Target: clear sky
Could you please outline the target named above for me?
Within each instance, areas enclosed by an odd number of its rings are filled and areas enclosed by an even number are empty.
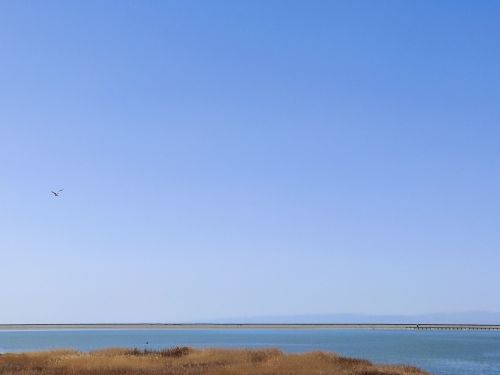
[[[0,5],[0,322],[89,322],[200,321],[226,317],[328,313],[403,314],[476,310],[500,311],[500,1],[247,1],[1,1]],[[53,197],[50,190],[65,188],[60,198]]]

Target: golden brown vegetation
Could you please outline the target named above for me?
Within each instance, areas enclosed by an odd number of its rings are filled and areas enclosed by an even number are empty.
[[[65,350],[45,352],[0,355],[0,375],[137,375],[320,375],[422,375],[427,373],[412,367],[376,365],[364,360],[342,357],[332,353],[317,352],[302,354],[286,354],[276,349],[256,350],[235,350],[213,349],[197,350],[183,347],[157,351],[132,349],[109,349],[87,353]]]

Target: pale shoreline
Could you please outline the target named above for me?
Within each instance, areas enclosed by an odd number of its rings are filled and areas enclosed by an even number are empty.
[[[244,323],[238,324],[195,323],[120,323],[114,324],[104,323],[102,324],[0,324],[0,331],[23,330],[91,330],[95,329],[110,330],[123,330],[130,329],[145,330],[149,329],[164,330],[187,329],[374,329],[397,330],[481,330],[496,331],[500,330],[500,325],[488,324],[418,324],[414,323],[404,324],[364,324],[360,323],[346,324],[335,323],[329,324],[267,324],[263,323],[257,324],[248,324]]]

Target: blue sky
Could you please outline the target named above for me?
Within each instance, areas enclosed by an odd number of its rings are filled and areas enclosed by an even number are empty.
[[[491,1],[323,1],[104,1],[56,2],[18,1],[0,4],[0,301],[0,322],[91,322],[200,321],[230,317],[339,313],[390,314],[500,310],[500,44],[500,3]],[[64,188],[61,198],[51,197],[50,190]]]

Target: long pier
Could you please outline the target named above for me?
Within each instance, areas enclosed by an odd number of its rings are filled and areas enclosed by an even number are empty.
[[[240,323],[233,324],[215,323],[119,323],[113,324],[101,323],[99,324],[0,324],[0,330],[96,330],[147,329],[167,330],[170,329],[372,329],[395,330],[441,330],[460,331],[464,330],[485,331],[500,331],[500,324],[425,324],[415,323],[401,324],[343,323],[300,324]]]

